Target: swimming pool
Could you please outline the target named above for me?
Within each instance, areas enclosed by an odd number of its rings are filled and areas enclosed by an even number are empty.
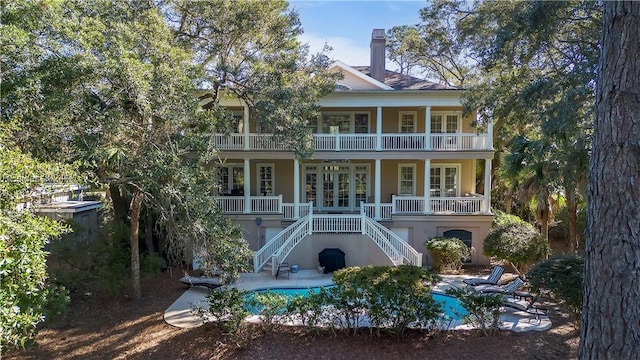
[[[445,294],[434,292],[432,290],[431,294],[432,298],[441,305],[445,317],[450,320],[457,321],[461,320],[469,313],[462,305],[456,298]],[[307,296],[311,293],[317,293],[320,291],[320,287],[311,287],[309,288],[273,288],[259,289],[251,291],[252,294],[269,292],[283,295],[289,298],[293,298],[299,296]],[[259,314],[259,309],[252,308],[249,310],[255,314]]]

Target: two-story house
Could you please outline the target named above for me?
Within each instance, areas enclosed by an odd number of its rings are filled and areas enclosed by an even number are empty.
[[[311,122],[315,153],[308,159],[299,159],[265,134],[258,134],[247,108],[237,101],[228,100],[222,104],[236,111],[243,124],[241,133],[214,135],[217,148],[226,165],[216,168],[220,189],[217,199],[223,212],[245,229],[245,236],[255,253],[254,264],[256,272],[266,267],[276,271],[272,263],[298,264],[299,268],[317,269],[319,252],[326,248],[339,248],[344,251],[347,266],[395,264],[407,263],[425,265],[432,262],[423,243],[434,236],[457,236],[475,249],[471,263],[486,264],[489,260],[482,255],[482,243],[491,226],[490,195],[491,160],[494,155],[490,124],[486,133],[479,133],[471,126],[474,116],[463,117],[460,99],[463,90],[385,70],[385,33],[381,28],[372,33],[370,66],[350,66],[336,61],[331,70],[344,74],[334,92],[320,101],[321,117]],[[475,193],[477,182],[484,183],[482,194]]]

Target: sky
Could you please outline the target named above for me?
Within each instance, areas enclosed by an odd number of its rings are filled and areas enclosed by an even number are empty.
[[[383,29],[387,30],[398,25],[411,25],[419,23],[419,10],[426,6],[426,1],[406,0],[387,1],[355,0],[350,1],[342,0],[289,0],[290,7],[298,11],[304,32],[300,37],[301,42],[310,44],[312,53],[320,51],[326,43],[333,48],[330,57],[352,66],[363,65],[369,65],[370,50],[369,46],[373,29]],[[393,69],[393,65],[387,61],[387,68]]]

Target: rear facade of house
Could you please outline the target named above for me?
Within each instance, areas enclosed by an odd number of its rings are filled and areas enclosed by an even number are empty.
[[[480,134],[472,125],[476,115],[462,117],[461,90],[386,70],[384,30],[376,29],[372,33],[370,66],[349,66],[337,61],[330,70],[344,74],[334,92],[319,102],[321,117],[309,122],[312,129],[314,153],[310,158],[300,159],[291,151],[286,150],[267,134],[258,133],[247,108],[237,101],[228,100],[222,103],[232,109],[242,124],[238,133],[213,135],[224,165],[215,168],[219,184],[217,198],[223,212],[243,228],[251,249],[255,251],[254,269],[276,272],[281,263],[296,264],[301,269],[318,269],[318,253],[327,247],[344,250],[346,266],[410,264],[426,265],[433,263],[424,244],[426,240],[438,236],[456,236],[474,249],[470,263],[485,264],[489,261],[482,254],[482,244],[491,226],[490,195],[491,160],[494,156],[491,123]]]

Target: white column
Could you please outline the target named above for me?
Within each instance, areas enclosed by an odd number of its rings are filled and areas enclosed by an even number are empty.
[[[425,126],[425,150],[431,150],[431,144],[430,140],[431,132],[430,126],[431,112],[431,108],[430,106],[426,106],[425,111],[425,120],[424,118]]]
[[[430,214],[432,211],[431,207],[430,186],[430,163],[431,163],[430,159],[425,159],[424,162],[424,200],[425,204],[424,209],[424,214]]]
[[[376,147],[376,151],[382,151],[382,107],[377,107],[376,124],[376,141],[377,139]]]
[[[299,160],[295,157],[293,167],[294,165],[294,216],[293,214],[294,219],[300,219],[300,167]]]
[[[484,213],[489,214],[491,210],[490,211],[491,201],[491,179],[492,159],[485,159],[485,163],[484,186],[484,200],[483,209],[482,209]]]
[[[381,219],[381,163],[381,159],[375,159],[375,191],[374,196],[375,210],[374,217],[377,221]]]
[[[248,106],[244,106],[243,110],[244,110],[243,118],[243,122],[244,144],[244,149],[249,151],[250,147],[250,140],[249,133],[250,135],[249,122],[249,110]]]
[[[251,198],[250,194],[251,190],[250,181],[250,159],[244,159],[244,206],[245,204],[243,213],[251,213],[252,209],[251,204]]]
[[[493,120],[491,119],[488,120],[487,133],[487,148],[488,150],[492,150],[494,149],[493,144]]]

